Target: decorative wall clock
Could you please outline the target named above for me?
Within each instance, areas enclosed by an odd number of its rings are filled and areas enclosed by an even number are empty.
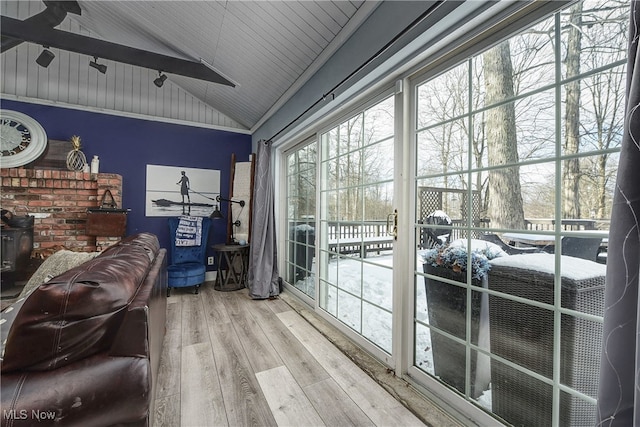
[[[0,110],[0,168],[7,168],[21,166],[29,163],[35,160],[45,151],[47,144],[47,137],[44,129],[36,120],[25,114],[19,112],[8,110]]]

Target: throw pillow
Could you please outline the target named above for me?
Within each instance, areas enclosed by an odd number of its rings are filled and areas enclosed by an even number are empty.
[[[60,250],[47,257],[44,261],[28,281],[25,285],[19,296],[21,298],[29,294],[33,289],[42,284],[47,282],[53,278],[97,256],[101,252],[79,252],[67,250]]]

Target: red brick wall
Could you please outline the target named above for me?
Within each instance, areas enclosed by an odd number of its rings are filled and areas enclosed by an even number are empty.
[[[118,206],[122,206],[122,176],[115,174],[94,174],[72,171],[14,168],[0,169],[1,187],[1,207],[10,211],[17,215],[34,215],[34,250],[44,252],[48,249],[58,249],[62,247],[70,250],[87,251],[101,250],[120,239],[115,237],[96,237],[86,235],[87,208],[98,206],[106,189],[110,190]]]

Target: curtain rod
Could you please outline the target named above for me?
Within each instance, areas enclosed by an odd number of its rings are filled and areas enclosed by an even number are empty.
[[[380,56],[394,44],[403,36],[413,29],[425,19],[445,1],[440,0],[431,6],[388,42],[380,49],[337,84],[319,99],[297,116],[270,138],[264,142],[271,141],[299,120],[312,109],[329,97],[333,100],[335,98],[334,91],[351,79],[355,75],[371,63]]]

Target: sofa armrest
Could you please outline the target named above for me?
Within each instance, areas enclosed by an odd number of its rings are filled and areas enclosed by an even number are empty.
[[[166,310],[167,270],[166,249],[161,249],[155,259],[144,282],[129,305],[109,352],[110,356],[130,356],[150,358],[150,355],[159,358],[166,329]]]
[[[132,357],[109,357],[102,353],[84,359],[51,371],[20,372],[2,375],[2,384],[0,425],[32,427],[36,425],[54,427],[58,426],[73,427],[118,425],[137,426],[151,426],[150,401],[151,397],[149,362],[143,359]]]

